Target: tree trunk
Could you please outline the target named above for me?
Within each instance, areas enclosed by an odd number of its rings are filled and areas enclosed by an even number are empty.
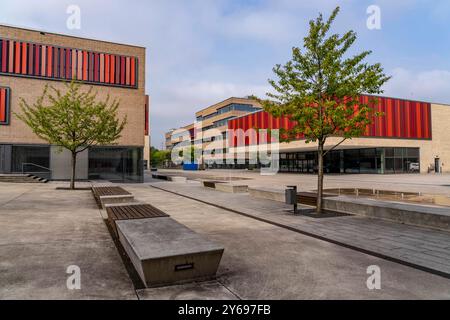
[[[76,167],[76,162],[77,154],[76,152],[72,152],[72,172],[70,184],[70,189],[73,190],[75,189],[75,185]]]
[[[323,141],[319,141],[318,150],[318,178],[317,199],[317,204],[316,211],[319,215],[322,211],[322,207],[323,203],[322,204],[323,196],[323,153],[324,143]]]

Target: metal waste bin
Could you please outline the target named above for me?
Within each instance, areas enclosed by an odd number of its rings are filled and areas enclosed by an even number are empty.
[[[297,186],[287,186],[287,188],[285,191],[285,203],[288,204],[293,205],[294,207],[294,214],[297,214]]]

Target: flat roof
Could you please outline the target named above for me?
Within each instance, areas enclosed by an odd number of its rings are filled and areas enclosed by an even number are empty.
[[[237,99],[244,100],[252,101],[256,101],[256,100],[246,97],[230,97],[226,99],[217,103],[215,103],[196,112],[196,114],[204,111],[217,105],[219,105],[229,100]]]
[[[35,32],[39,32],[41,33],[53,35],[67,37],[77,39],[88,40],[106,43],[117,45],[121,45],[126,46],[139,48],[144,49],[147,47],[138,45],[123,43],[92,38],[78,36],[48,31],[44,29],[33,29],[33,28],[17,26],[3,23],[0,23],[0,27],[5,27]]]

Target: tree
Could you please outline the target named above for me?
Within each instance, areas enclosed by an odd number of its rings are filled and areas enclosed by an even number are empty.
[[[162,165],[166,160],[170,160],[170,151],[166,150],[159,150],[154,147],[151,147],[151,163],[152,167],[157,167]]]
[[[119,138],[126,123],[126,116],[121,122],[118,118],[117,111],[120,103],[116,100],[110,100],[109,96],[103,101],[96,101],[97,94],[92,87],[82,92],[80,83],[73,81],[65,84],[67,90],[63,92],[53,87],[45,87],[41,96],[31,105],[22,98],[20,102],[22,114],[15,114],[18,118],[28,125],[37,136],[51,144],[69,150],[71,154],[71,163],[72,169],[70,185],[70,189],[75,189],[75,178],[77,155],[91,146],[112,144]]]
[[[317,213],[322,212],[323,180],[323,159],[326,154],[348,139],[362,135],[375,116],[380,116],[372,111],[371,105],[377,101],[372,97],[368,103],[359,102],[359,97],[363,94],[379,94],[383,92],[381,88],[390,78],[384,74],[380,63],[370,64],[364,61],[372,52],[367,51],[348,57],[347,53],[354,43],[357,37],[355,32],[351,30],[342,35],[334,34],[329,35],[330,28],[339,11],[338,6],[326,22],[321,14],[309,23],[309,33],[304,39],[303,50],[297,47],[292,48],[292,59],[282,66],[277,64],[273,70],[278,79],[268,81],[274,89],[274,93],[267,93],[268,99],[260,100],[265,110],[275,116],[288,116],[295,124],[293,128],[288,130],[280,130],[281,140],[286,142],[304,137],[306,143],[316,142],[318,154],[318,180]],[[341,137],[340,142],[325,151],[324,147],[328,137]]]

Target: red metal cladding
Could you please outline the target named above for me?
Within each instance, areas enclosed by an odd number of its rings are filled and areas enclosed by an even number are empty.
[[[82,80],[86,82],[136,88],[138,84],[136,80],[138,60],[134,57],[129,57],[61,47],[43,45],[0,38],[0,73],[3,75],[18,75],[28,77],[32,77],[56,79],[71,79],[75,76],[78,80]]]
[[[2,88],[0,88],[0,124],[4,122],[5,122],[6,116],[6,105],[4,95],[5,95],[4,92],[5,90]]]
[[[9,114],[9,89],[7,88],[0,87],[0,125],[6,125],[8,124]]]
[[[375,97],[378,101],[376,104],[371,106],[374,112],[380,112],[380,116],[375,116],[371,125],[368,125],[362,137],[387,138],[410,139],[432,139],[431,124],[431,105],[430,103],[383,97]],[[234,119],[228,121],[228,130],[241,129],[245,131],[251,128],[258,129],[291,129],[296,124],[287,117],[276,118],[264,111],[259,112]],[[372,98],[368,96],[361,96],[359,100],[361,102],[370,104]],[[229,143],[231,147],[236,146],[238,139],[230,139]],[[298,139],[303,138],[299,134]],[[248,145],[246,138],[244,143]],[[261,140],[260,143],[265,143]]]

